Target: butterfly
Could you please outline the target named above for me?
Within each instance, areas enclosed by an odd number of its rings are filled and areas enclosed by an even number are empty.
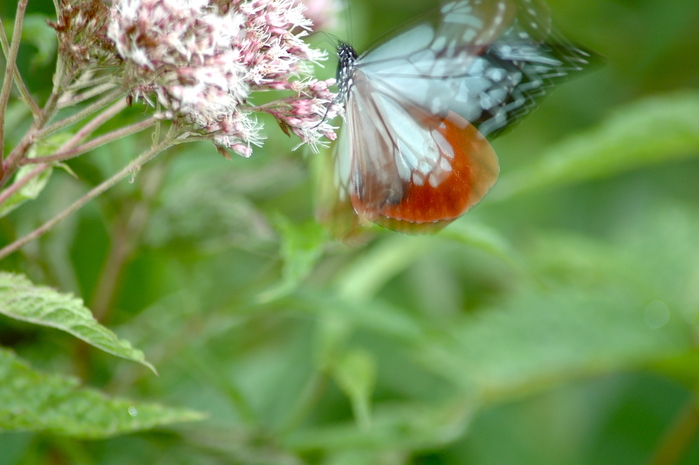
[[[398,34],[360,55],[347,43],[339,42],[337,77],[338,97],[334,103],[344,105],[345,123],[337,141],[329,172],[321,175],[321,182],[331,179],[330,187],[321,186],[318,214],[320,221],[330,225],[334,235],[344,236],[361,224],[374,223],[398,231],[410,233],[432,232],[441,229],[481,200],[496,181],[499,171],[497,156],[489,142],[528,113],[553,85],[590,64],[591,54],[570,44],[565,38],[552,32],[548,8],[544,0],[456,0],[443,3],[434,11],[417,19]]]

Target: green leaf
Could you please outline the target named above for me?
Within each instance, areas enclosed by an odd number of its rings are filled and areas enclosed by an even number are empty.
[[[0,430],[49,432],[83,438],[98,439],[180,422],[203,420],[204,415],[193,410],[171,408],[154,404],[139,404],[126,399],[112,399],[95,390],[79,387],[76,379],[59,376],[43,374],[34,370],[8,350],[0,349]]]
[[[520,396],[528,392],[582,377],[589,377],[617,369],[660,361],[683,354],[692,349],[692,336],[681,309],[667,306],[662,298],[637,292],[633,289],[624,289],[622,283],[611,282],[590,288],[560,285],[549,291],[522,290],[514,293],[498,306],[451,325],[444,334],[434,338],[417,349],[416,353],[426,367],[447,378],[468,391],[477,392],[484,401],[496,402]]]
[[[69,294],[61,293],[47,287],[35,285],[24,276],[0,271],[0,313],[16,319],[36,324],[55,328],[65,331],[98,348],[114,355],[138,362],[156,372],[155,368],[146,360],[143,352],[132,347],[128,341],[121,340],[111,331],[97,322],[93,317],[90,311],[83,305],[83,301]]]
[[[336,361],[333,370],[334,377],[340,387],[350,399],[357,422],[363,428],[369,428],[371,419],[370,416],[370,401],[376,379],[376,363],[373,357],[369,352],[359,349],[351,349],[344,354],[341,358]]]
[[[539,189],[581,182],[608,176],[647,165],[659,163],[683,157],[699,155],[699,93],[686,91],[672,95],[652,98],[630,104],[609,118],[599,127],[569,139],[551,148],[537,161],[516,172],[502,176],[497,187],[488,198],[492,200],[501,200],[518,196],[519,194]]]
[[[0,218],[8,214],[28,200],[36,199],[43,190],[52,174],[52,168],[47,166],[42,172],[26,182],[26,183],[10,196],[0,206]],[[12,183],[8,188],[19,185],[30,172],[37,168],[38,165],[26,165],[19,169]]]
[[[476,314],[464,317],[421,345],[416,352],[424,366],[489,402],[497,402],[520,396],[525,393],[583,377],[590,377],[615,370],[661,362],[685,354],[693,348],[692,329],[687,318],[693,304],[682,294],[693,288],[687,269],[696,269],[696,255],[680,236],[697,237],[681,231],[679,223],[663,220],[664,227],[654,229],[649,225],[633,225],[650,233],[654,246],[625,237],[621,245],[606,246],[590,241],[563,241],[552,235],[543,238],[538,260],[546,269],[547,288],[522,288]],[[684,258],[675,256],[675,251],[684,251]],[[662,229],[672,234],[664,235]]]
[[[290,304],[324,316],[330,316],[338,320],[331,323],[333,328],[320,328],[329,332],[320,336],[327,340],[319,340],[319,347],[327,353],[319,359],[321,362],[344,342],[353,326],[369,329],[383,335],[406,341],[412,341],[423,336],[425,332],[424,321],[379,298],[363,301],[315,291],[300,290],[293,295]]]
[[[36,199],[44,189],[52,173],[53,167],[48,167],[37,175],[30,179],[4,202],[0,206],[0,218],[6,215],[21,205],[28,200]],[[44,141],[33,146],[28,154],[28,158],[38,158],[54,154],[65,143],[74,135],[68,133],[61,133],[55,135]],[[12,184],[9,188],[16,186],[23,182],[23,179],[40,166],[37,164],[32,164],[21,167],[17,172]]]

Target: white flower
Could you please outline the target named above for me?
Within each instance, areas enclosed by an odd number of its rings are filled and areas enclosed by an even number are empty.
[[[334,98],[324,82],[322,95],[309,89],[320,81],[310,78],[309,68],[303,62],[318,62],[327,58],[325,53],[311,48],[302,40],[312,23],[303,14],[305,6],[293,0],[231,0],[227,2],[212,2],[204,0],[118,0],[113,5],[107,35],[114,43],[119,54],[127,63],[126,76],[134,96],[152,104],[149,95],[154,94],[165,110],[160,114],[181,125],[182,131],[208,137],[216,143],[248,157],[251,151],[250,146],[260,144],[264,138],[261,134],[262,126],[252,115],[252,111],[264,111],[273,115],[285,129],[289,128],[305,142],[317,144],[321,136],[334,137],[333,127],[321,121],[326,112],[325,108]],[[249,101],[252,91],[288,89],[293,88],[297,94],[260,107],[253,106]],[[307,113],[299,113],[299,108],[307,108]]]

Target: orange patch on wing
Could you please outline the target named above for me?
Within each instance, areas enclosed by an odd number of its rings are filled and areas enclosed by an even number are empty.
[[[423,118],[426,127],[439,131],[452,147],[454,154],[451,164],[451,170],[438,186],[433,187],[426,178],[422,186],[409,181],[404,182],[404,194],[398,203],[385,203],[380,209],[372,211],[364,206],[360,198],[355,195],[351,195],[351,203],[358,215],[384,227],[402,232],[415,233],[428,233],[437,231],[466,212],[471,207],[480,201],[497,179],[499,168],[496,154],[489,143],[474,126],[457,114],[450,112],[445,119],[431,119]]]

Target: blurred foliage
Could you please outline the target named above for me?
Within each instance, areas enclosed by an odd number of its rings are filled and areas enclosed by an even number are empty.
[[[501,162],[501,180],[481,204],[436,236],[411,237],[376,229],[361,246],[349,247],[329,241],[313,219],[314,181],[310,173],[316,155],[290,151],[294,143],[270,126],[269,141],[249,159],[223,160],[210,145],[184,146],[160,156],[129,183],[122,183],[2,263],[0,298],[0,332],[0,452],[0,465],[161,463],[174,464],[474,464],[695,464],[699,459],[697,392],[699,356],[695,348],[699,310],[699,60],[699,2],[648,0],[550,0],[555,22],[568,36],[606,57],[606,65],[559,88],[522,125],[494,143]],[[148,138],[126,139],[68,163],[75,176],[55,169],[41,195],[22,191],[21,207],[0,218],[0,243],[5,244],[33,229],[142,150]],[[351,0],[351,38],[361,48],[429,6],[430,2]],[[49,42],[38,32],[34,46],[22,47],[20,68],[38,96],[51,71]],[[29,122],[27,111],[11,106],[7,117],[9,145]],[[142,350],[160,376],[142,365],[111,356],[82,342],[106,349],[96,336],[108,338],[109,352],[143,362]],[[81,340],[47,326],[75,333]]]

